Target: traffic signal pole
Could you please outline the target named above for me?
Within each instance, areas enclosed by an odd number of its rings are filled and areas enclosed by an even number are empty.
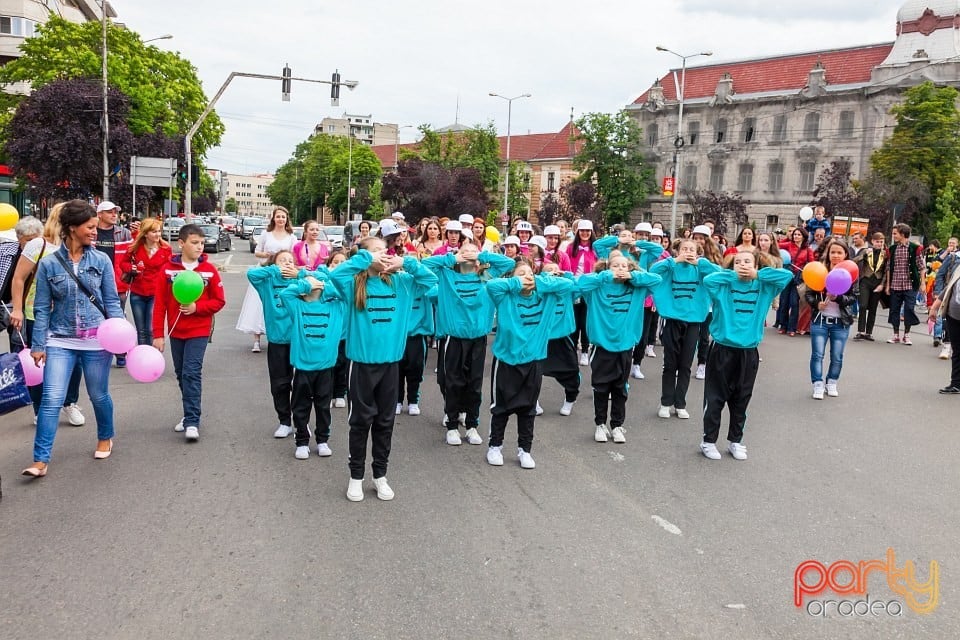
[[[188,182],[192,173],[192,138],[235,77],[241,77],[274,80],[280,80],[282,84],[282,95],[289,97],[290,82],[294,80],[298,81],[331,85],[331,93],[332,101],[339,98],[339,86],[343,85],[352,90],[358,86],[358,82],[351,80],[340,81],[339,73],[334,73],[332,80],[323,80],[295,77],[291,77],[288,65],[283,71],[282,75],[257,74],[242,72],[231,72],[223,84],[208,104],[197,120],[190,128],[185,136],[184,146],[185,150],[186,171]],[[184,207],[184,212],[186,216],[192,215],[192,185],[188,183],[185,190]]]

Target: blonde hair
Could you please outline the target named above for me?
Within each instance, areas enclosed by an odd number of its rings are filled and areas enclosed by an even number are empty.
[[[137,237],[128,250],[128,254],[132,256],[142,246],[146,243],[147,234],[152,231],[161,230],[162,225],[159,219],[155,218],[144,218],[141,222]],[[166,246],[169,244],[160,237],[159,246]]]
[[[43,229],[43,237],[46,242],[59,245],[61,240],[60,235],[61,226],[60,221],[60,215],[65,203],[61,202],[54,205],[51,209],[49,213]]]
[[[354,275],[354,280],[355,285],[354,294],[354,305],[358,311],[362,311],[366,308],[367,302],[367,283],[370,276],[369,269],[368,269]],[[364,249],[369,251],[370,247],[377,243],[383,244],[383,239],[371,236],[362,240],[358,246],[358,249]],[[381,272],[379,275],[380,279],[392,286],[391,278],[389,274]]]

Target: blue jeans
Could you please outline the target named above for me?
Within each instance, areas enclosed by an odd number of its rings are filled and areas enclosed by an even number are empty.
[[[183,423],[185,427],[200,427],[202,383],[202,368],[208,336],[187,339],[169,338],[171,354],[182,398],[183,416]]]
[[[113,355],[105,350],[88,351],[67,349],[47,346],[45,359],[43,393],[38,418],[34,448],[34,461],[49,463],[52,448],[68,384],[75,366],[79,362],[96,418],[98,440],[108,440],[114,437],[113,404],[109,391],[109,377]]]
[[[797,285],[791,281],[784,290],[781,297],[780,306],[780,310],[783,314],[780,329],[790,333],[796,332],[799,318],[800,304],[799,293],[797,289]]]
[[[152,317],[154,301],[154,296],[143,296],[131,293],[130,296],[130,304],[135,325],[137,330],[138,340],[138,345],[148,345],[152,344]]]
[[[826,345],[829,339],[830,347],[830,361],[826,380],[838,381],[841,372],[844,348],[848,338],[850,327],[839,322],[828,324],[820,317],[816,317],[811,323],[811,342],[812,350],[810,362],[811,382],[818,382],[823,381],[823,362]]]
[[[9,327],[11,353],[18,353],[24,349],[29,349],[34,320],[25,319],[20,333]],[[78,402],[82,370],[79,361],[75,365],[68,384],[63,406],[67,406]],[[43,383],[27,388],[33,403],[34,416],[38,415],[43,393]],[[27,345],[21,342],[21,334]]]

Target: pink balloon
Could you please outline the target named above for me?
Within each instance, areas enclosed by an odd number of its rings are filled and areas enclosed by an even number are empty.
[[[21,363],[24,373],[26,386],[31,386],[40,385],[43,381],[43,368],[36,365],[31,355],[29,347],[19,352],[18,357]]]
[[[155,381],[162,375],[165,369],[165,360],[163,354],[151,345],[137,345],[126,356],[126,368],[132,378],[139,382],[146,383]]]
[[[842,268],[836,268],[829,272],[826,278],[826,288],[827,292],[835,296],[844,294],[851,288],[852,282],[851,274],[846,270]]]
[[[131,351],[137,344],[137,332],[135,326],[124,318],[109,318],[100,324],[97,331],[97,336],[102,347],[111,353],[121,355]]]

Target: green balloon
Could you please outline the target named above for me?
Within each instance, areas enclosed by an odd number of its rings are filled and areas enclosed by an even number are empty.
[[[185,270],[180,272],[174,277],[172,287],[173,295],[176,300],[183,305],[187,305],[192,303],[199,299],[202,294],[204,285],[202,277],[194,271],[189,270]]]

